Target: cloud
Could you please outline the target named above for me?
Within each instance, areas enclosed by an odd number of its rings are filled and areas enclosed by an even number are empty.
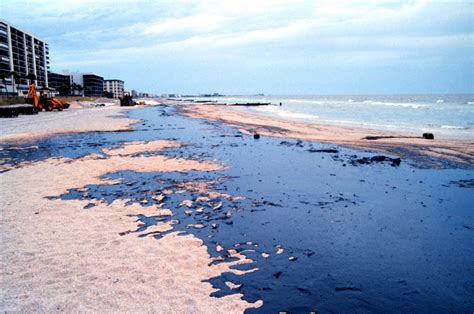
[[[235,1],[217,0],[195,1],[187,0],[131,1],[127,0],[43,1],[3,0],[1,14],[13,23],[46,39],[50,42],[51,63],[52,69],[75,68],[90,71],[113,71],[114,67],[132,73],[138,67],[159,74],[162,68],[196,69],[206,72],[221,68],[238,70],[247,66],[250,74],[252,68],[264,68],[270,71],[293,67],[303,72],[304,68],[325,67],[335,76],[343,68],[359,68],[376,64],[381,72],[397,68],[422,66],[425,60],[438,67],[458,69],[465,64],[472,63],[474,46],[472,2],[454,3],[419,0],[401,2],[387,1],[333,1],[245,0]]]
[[[146,34],[168,34],[183,31],[187,31],[198,32],[214,30],[223,25],[226,19],[225,17],[213,15],[199,15],[183,17],[181,18],[169,19],[155,23],[151,25],[145,26],[143,32]]]

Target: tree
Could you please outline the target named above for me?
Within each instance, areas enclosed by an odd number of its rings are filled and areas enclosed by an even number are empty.
[[[1,71],[0,74],[0,79],[2,80],[3,84],[2,88],[4,89],[6,94],[8,94],[8,91],[6,83],[7,78],[11,77],[9,76],[9,72],[5,71]]]
[[[12,85],[14,88],[15,89],[11,91],[13,92],[17,92],[17,80],[18,82],[21,78],[21,77],[18,73],[14,71],[10,71],[9,74],[12,80]]]
[[[82,96],[83,88],[80,84],[79,84],[77,84],[77,89]]]
[[[77,91],[82,95],[83,88],[80,84],[72,83],[71,86],[71,90],[73,91]]]
[[[59,91],[60,96],[69,96],[71,91],[70,92],[70,88],[66,85],[61,85],[61,86],[57,88],[58,93]]]
[[[30,73],[26,76],[26,80],[27,79],[29,80],[29,84],[32,84],[33,81],[36,81],[37,78],[35,74]]]

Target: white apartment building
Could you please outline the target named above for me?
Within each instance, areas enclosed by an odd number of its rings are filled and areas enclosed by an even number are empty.
[[[49,53],[48,43],[40,38],[13,25],[0,18],[0,73],[4,75],[14,71],[18,76],[16,80],[12,77],[5,78],[4,83],[9,92],[19,92],[16,90],[26,90],[29,84],[34,82],[26,77],[31,74],[36,77],[36,85],[41,86],[48,87]]]
[[[123,98],[124,94],[124,81],[116,79],[112,79],[108,80],[104,80],[104,91],[107,92],[112,93],[114,98]]]

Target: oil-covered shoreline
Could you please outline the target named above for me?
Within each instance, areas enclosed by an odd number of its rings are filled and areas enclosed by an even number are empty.
[[[150,284],[149,297],[139,301],[151,308],[160,304],[173,311],[173,305],[168,299],[187,300],[187,310],[246,311],[276,312],[282,310],[293,312],[322,311],[470,311],[473,307],[474,271],[469,262],[473,257],[472,170],[454,168],[443,170],[413,168],[409,159],[392,154],[363,152],[331,144],[323,144],[313,141],[271,137],[263,131],[259,139],[223,122],[179,116],[173,106],[161,106],[129,111],[129,117],[137,122],[133,131],[77,134],[64,137],[59,136],[16,145],[10,143],[2,147],[2,163],[11,169],[1,174],[3,230],[8,234],[12,226],[25,228],[25,233],[7,235],[4,239],[18,239],[19,252],[2,253],[6,282],[15,279],[17,287],[27,283],[37,288],[25,293],[46,310],[63,302],[39,291],[47,281],[34,271],[34,265],[45,261],[40,253],[49,240],[73,241],[63,236],[70,230],[54,225],[62,221],[60,212],[69,206],[67,219],[75,219],[74,210],[83,224],[93,218],[106,222],[96,228],[97,237],[103,232],[110,241],[98,241],[113,257],[114,241],[127,240],[120,247],[125,255],[128,245],[140,246],[146,241],[145,251],[133,250],[138,264],[142,253],[144,259],[161,258],[149,252],[157,245],[157,254],[164,254],[164,245],[182,259],[162,261],[173,266],[173,287],[183,287],[181,293],[169,295],[148,280],[138,283],[129,278],[127,284],[145,288]],[[35,167],[55,171],[68,164],[96,168],[98,176],[57,187],[61,182],[44,183],[57,186],[49,191],[26,186],[19,177]],[[79,286],[64,278],[56,278],[57,284],[79,295],[86,289],[99,289],[105,279],[121,273],[119,268],[104,268],[97,280]],[[21,298],[16,287],[4,290],[5,309],[28,309],[28,298]],[[8,191],[6,176],[25,191],[38,194],[42,209]],[[27,245],[20,243],[35,231],[35,224],[41,224],[44,242],[38,242],[38,252],[21,252]],[[197,281],[189,280],[185,261],[198,255],[203,263],[193,264],[204,288],[192,290]],[[94,310],[130,309],[109,295],[100,295],[102,299]],[[202,246],[174,247],[182,244],[175,232],[202,241]],[[26,279],[17,273],[20,269],[10,263],[18,261],[32,269]],[[125,300],[132,301],[142,295],[131,288]],[[66,310],[85,309],[80,298]],[[86,233],[78,233],[77,237],[85,237],[81,245],[92,245]],[[153,274],[159,278],[164,269],[153,267]],[[47,232],[58,232],[57,237],[47,238]],[[13,213],[14,204],[25,208]],[[51,221],[38,219],[45,213]],[[131,273],[137,263],[128,267]],[[108,222],[106,216],[116,217]],[[88,260],[90,268],[96,263]],[[4,241],[2,247],[11,245]]]

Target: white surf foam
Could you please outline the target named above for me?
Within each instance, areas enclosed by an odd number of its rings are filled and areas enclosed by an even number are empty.
[[[468,129],[465,127],[461,126],[445,125],[441,125],[441,128],[444,129]]]

